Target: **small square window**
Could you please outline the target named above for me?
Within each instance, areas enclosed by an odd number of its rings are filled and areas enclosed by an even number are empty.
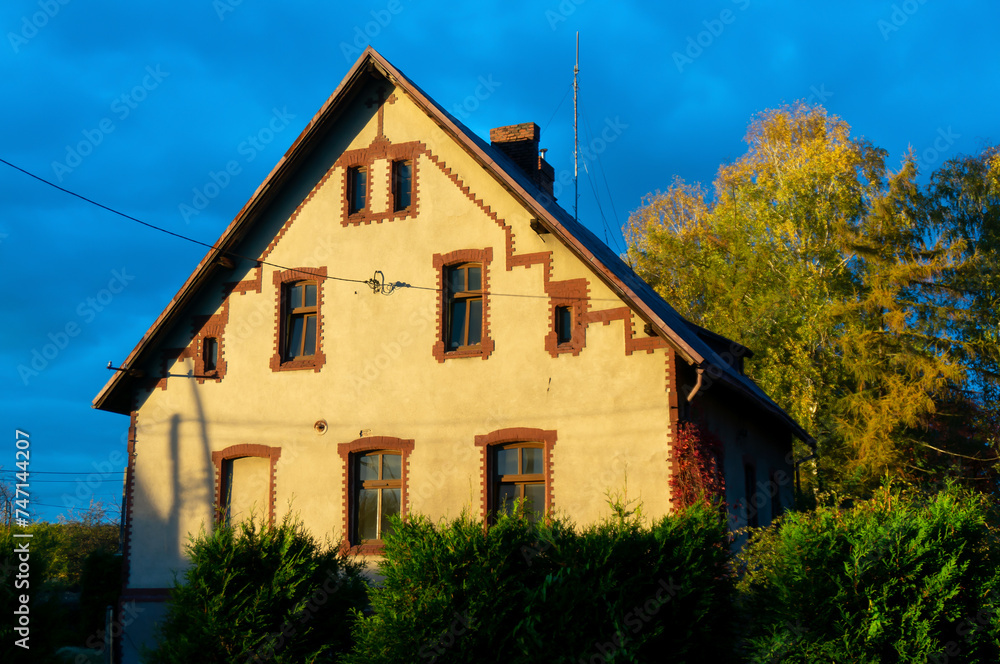
[[[392,163],[392,177],[393,211],[397,212],[406,210],[410,208],[412,204],[412,182],[413,172],[412,161],[408,160],[399,160]]]
[[[367,178],[367,168],[360,166],[349,167],[347,173],[348,214],[354,214],[362,211],[366,208]]]
[[[572,307],[566,306],[557,306],[555,309],[555,328],[557,344],[567,344],[571,342],[573,337],[573,322]]]

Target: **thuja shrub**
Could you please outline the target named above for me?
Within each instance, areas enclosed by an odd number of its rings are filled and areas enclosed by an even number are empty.
[[[350,647],[350,611],[366,605],[366,587],[359,564],[344,556],[336,545],[320,545],[297,519],[288,515],[276,526],[251,518],[232,526],[217,526],[212,533],[192,538],[187,547],[191,565],[181,581],[174,585],[159,632],[157,650],[146,653],[146,660],[158,663],[222,662],[273,662],[277,663],[330,662]]]
[[[738,560],[745,566],[738,588],[745,627],[744,654],[754,661],[810,662],[823,661],[890,662],[1000,662],[1000,557],[993,508],[983,496],[949,486],[934,495],[884,486],[873,498],[846,509],[822,506],[813,511],[787,514],[774,528],[756,530]]]
[[[418,516],[397,524],[386,541],[382,586],[371,591],[371,616],[356,615],[355,649],[345,661],[357,664],[372,662],[605,662],[699,661],[714,653],[725,652],[731,585],[725,569],[728,556],[722,512],[700,504],[647,527],[636,518],[616,518],[578,532],[559,517],[536,523],[522,516],[501,516],[488,529],[468,515],[438,525]]]

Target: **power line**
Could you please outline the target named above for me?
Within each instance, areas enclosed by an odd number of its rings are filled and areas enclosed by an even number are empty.
[[[95,201],[58,185],[5,160],[0,157],[0,162],[32,178],[77,198],[114,214],[152,229],[206,248],[217,250],[228,256],[261,264],[284,270],[293,269],[288,267],[240,255],[230,251],[225,251],[216,246],[169,230],[142,220]],[[369,284],[370,280],[363,280],[327,275],[314,275],[326,279],[354,283]]]
[[[223,250],[216,246],[163,228],[124,213],[60,186],[1,158],[0,162],[34,179],[88,203],[149,228],[204,247],[217,250],[227,256],[282,270],[291,270],[295,268],[241,255],[228,250]],[[376,290],[389,284],[380,283],[374,278],[366,280],[356,279],[331,275],[322,275],[311,272],[303,272],[314,278],[366,285]],[[391,285],[395,288],[404,288],[436,292],[442,292],[442,288],[414,285],[397,281]],[[550,299],[549,294],[540,295],[488,292],[487,294],[494,297],[512,297]],[[616,298],[590,298],[591,301],[620,301]]]

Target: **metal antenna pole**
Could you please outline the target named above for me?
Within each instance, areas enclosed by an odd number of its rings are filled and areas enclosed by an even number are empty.
[[[574,122],[573,126],[574,130],[574,220],[578,222],[578,121],[578,81],[577,79],[579,71],[579,31],[576,32],[576,60],[574,70]]]

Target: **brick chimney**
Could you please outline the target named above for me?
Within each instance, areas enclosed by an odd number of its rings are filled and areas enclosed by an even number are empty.
[[[490,130],[490,138],[492,146],[503,152],[543,191],[549,195],[553,196],[554,168],[545,161],[543,154],[539,152],[540,130],[537,124],[532,122],[495,128]]]

